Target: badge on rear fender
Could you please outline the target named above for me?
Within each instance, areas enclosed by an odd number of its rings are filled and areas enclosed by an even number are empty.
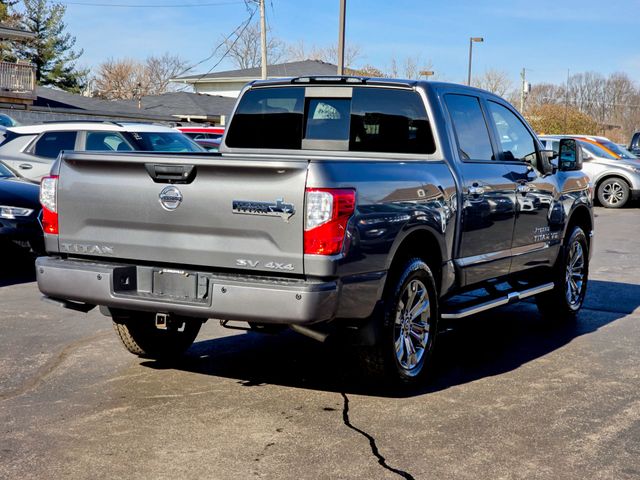
[[[276,216],[281,217],[284,221],[288,223],[290,218],[295,214],[295,206],[290,203],[285,203],[283,198],[279,198],[274,202],[267,202],[243,200],[232,200],[232,212],[235,214],[258,215],[265,216]]]

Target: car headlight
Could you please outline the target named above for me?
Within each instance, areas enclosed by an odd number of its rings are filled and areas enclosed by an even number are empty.
[[[32,209],[18,207],[6,206],[0,206],[0,218],[9,219],[14,219],[17,217],[26,217],[32,214],[34,210]]]

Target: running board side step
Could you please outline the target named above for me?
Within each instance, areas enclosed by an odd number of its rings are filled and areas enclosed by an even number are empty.
[[[477,314],[494,308],[513,303],[515,303],[523,299],[534,296],[547,291],[552,290],[555,286],[553,282],[544,284],[519,292],[518,291],[510,292],[506,295],[486,302],[475,305],[456,311],[444,312],[441,314],[441,318],[446,319],[458,319]]]

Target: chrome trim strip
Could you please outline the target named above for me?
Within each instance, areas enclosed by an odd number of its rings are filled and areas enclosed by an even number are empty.
[[[516,302],[521,300],[550,290],[554,288],[554,283],[550,282],[521,292],[509,292],[506,296],[483,303],[478,305],[469,307],[456,312],[444,313],[440,317],[444,319],[458,319],[477,314],[497,307]]]
[[[485,263],[506,258],[519,256],[543,250],[550,247],[550,242],[539,242],[536,243],[508,249],[472,256],[460,258],[455,260],[456,265],[462,268],[478,264]]]

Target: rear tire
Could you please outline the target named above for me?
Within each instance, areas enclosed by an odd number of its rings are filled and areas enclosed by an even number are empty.
[[[606,208],[622,208],[628,201],[630,197],[630,188],[627,182],[620,178],[609,178],[602,181],[598,187],[597,194],[598,199],[601,205]]]
[[[112,312],[113,326],[124,347],[130,352],[141,357],[166,360],[178,357],[188,349],[196,338],[202,324],[202,320],[186,317],[173,317],[175,328],[170,328],[166,330],[158,329],[155,324],[155,313],[143,312],[120,312]]]
[[[383,379],[393,384],[412,385],[421,382],[431,370],[431,359],[435,344],[439,314],[435,282],[433,275],[429,267],[422,259],[414,258],[407,261],[391,279],[385,290],[383,314],[377,321],[381,322],[376,344],[372,347],[363,347],[360,353],[362,364],[370,376]]]
[[[537,296],[536,300],[538,308],[542,315],[549,319],[565,321],[574,320],[584,301],[588,282],[589,250],[587,239],[583,230],[576,226],[572,230],[568,240],[564,243],[559,260],[554,270],[554,289]]]

